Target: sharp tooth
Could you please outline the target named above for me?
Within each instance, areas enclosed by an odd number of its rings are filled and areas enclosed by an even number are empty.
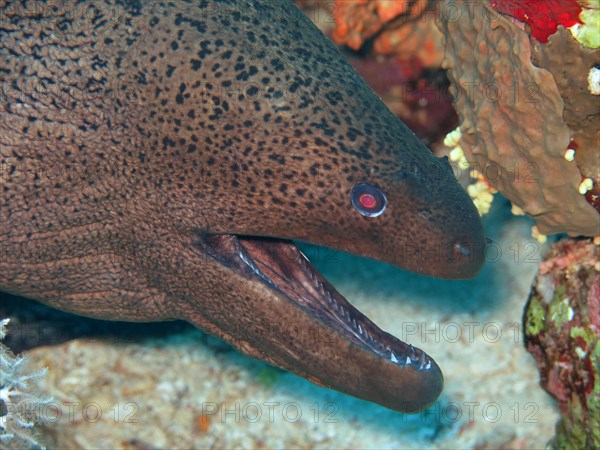
[[[358,324],[358,328],[360,333],[363,334],[363,332],[362,328],[360,324]]]
[[[305,259],[303,260],[309,261],[309,260],[306,256],[302,251],[299,251],[300,255]]]
[[[431,368],[431,361],[428,361],[426,365],[425,364],[424,369],[426,369],[427,370]]]
[[[395,363],[398,363],[398,360],[392,351],[391,356],[391,361]]]
[[[409,365],[413,362],[412,361],[411,358],[407,356],[406,360],[406,364]]]

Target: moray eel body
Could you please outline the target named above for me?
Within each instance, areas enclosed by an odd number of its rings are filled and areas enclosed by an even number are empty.
[[[414,271],[446,278],[465,278],[475,275],[483,263],[484,237],[476,209],[454,178],[447,162],[434,157],[368,88],[337,50],[292,3],[251,1],[153,1],[97,0],[69,2],[2,1],[0,36],[1,79],[0,146],[2,170],[0,212],[0,288],[77,314],[112,320],[141,321],[184,319],[223,339],[242,351],[320,384],[400,411],[413,412],[432,404],[443,387],[440,367],[426,354],[384,332],[348,303],[314,268],[291,241],[300,240],[384,261]]]

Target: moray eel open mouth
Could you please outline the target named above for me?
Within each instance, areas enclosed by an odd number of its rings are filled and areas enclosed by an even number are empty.
[[[419,396],[419,404],[386,405],[395,409],[410,411],[424,408],[422,403],[429,404],[438,396],[443,386],[443,378],[439,368],[433,359],[420,349],[414,347],[383,331],[353,306],[323,277],[292,241],[272,238],[218,234],[199,234],[196,246],[206,255],[223,265],[247,278],[257,280],[283,300],[301,309],[314,320],[337,333],[336,339],[342,339],[371,354],[380,361],[384,359],[396,368],[409,369],[411,374],[427,378],[430,374],[430,383],[424,383],[427,393]],[[312,377],[312,381],[322,385],[328,385],[325,380]],[[384,405],[394,400],[389,399],[382,401]]]

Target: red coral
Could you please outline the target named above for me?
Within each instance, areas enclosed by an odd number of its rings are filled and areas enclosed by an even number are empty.
[[[543,43],[548,42],[549,36],[555,33],[559,24],[567,28],[581,22],[579,18],[582,9],[577,0],[494,0],[490,3],[496,10],[503,14],[509,15],[523,22],[526,22],[531,27],[533,37]]]

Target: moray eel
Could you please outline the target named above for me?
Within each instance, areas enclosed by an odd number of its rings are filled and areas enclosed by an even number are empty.
[[[464,278],[476,275],[484,259],[484,237],[478,214],[445,160],[435,158],[405,125],[386,108],[322,33],[290,2],[235,0],[154,1],[112,0],[41,2],[2,1],[0,29],[1,87],[0,146],[2,170],[0,212],[0,289],[79,314],[108,320],[141,321],[183,319],[227,341],[242,352],[299,375],[315,383],[403,412],[415,412],[433,403],[443,388],[443,376],[437,364],[426,353],[384,332],[343,298],[317,271],[291,241],[304,241],[380,260],[413,271],[445,278]]]

